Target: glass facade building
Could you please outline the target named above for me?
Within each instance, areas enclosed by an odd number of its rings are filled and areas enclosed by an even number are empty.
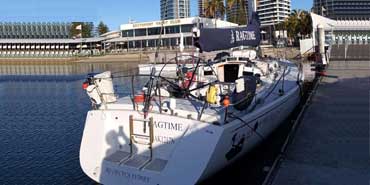
[[[314,0],[314,4],[313,8],[314,12],[320,15],[331,18],[331,19],[340,20],[353,20],[370,19],[370,1],[368,0]]]
[[[190,0],[160,0],[161,18],[161,20],[165,20],[182,18],[186,18],[190,16]]]
[[[53,22],[49,23],[42,22],[44,23],[36,22],[31,23],[19,22],[0,22],[0,39],[61,39],[70,38],[70,31],[72,23],[57,23]]]
[[[157,47],[159,44],[164,47],[171,47],[178,46],[179,42],[180,33],[183,33],[185,37],[185,42],[183,43],[187,46],[193,45],[191,31],[196,25],[196,23],[189,23],[187,24],[180,25],[164,26],[162,29],[160,26],[156,27],[152,27],[135,29],[123,30],[122,33],[122,39],[133,40],[129,42],[129,46],[124,46],[131,48],[150,48]],[[163,35],[161,41],[158,40],[159,35]],[[149,38],[154,37],[154,40]],[[201,27],[204,24],[200,24]]]
[[[184,46],[187,48],[191,48],[193,45],[193,35],[192,31],[194,27],[214,28],[217,23],[217,27],[235,27],[239,25],[232,23],[220,20],[196,17],[191,17],[189,18],[177,19],[157,21],[149,22],[122,24],[120,28],[121,32],[121,37],[105,41],[105,43],[109,45],[112,50],[115,50],[120,52],[124,50],[134,50],[153,50],[159,47],[162,49],[175,49],[179,47],[181,37],[185,38],[184,39]]]

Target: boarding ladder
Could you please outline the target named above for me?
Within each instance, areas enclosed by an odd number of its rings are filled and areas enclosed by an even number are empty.
[[[153,157],[153,145],[152,147],[154,140],[154,124],[152,116],[148,119],[138,119],[133,117],[135,116],[131,115],[129,117],[130,138],[130,152],[132,156],[133,154],[133,150],[134,144],[137,144],[144,145],[148,146],[149,152],[150,152],[148,160],[142,164],[139,168],[140,169],[144,168],[144,167],[152,161]],[[141,122],[145,125],[143,125],[144,131],[143,129],[144,134],[136,134],[134,131],[134,127],[136,123],[133,122]],[[145,136],[147,124],[149,128],[149,134]]]

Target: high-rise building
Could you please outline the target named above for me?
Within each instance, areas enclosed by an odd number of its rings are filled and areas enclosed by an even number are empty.
[[[275,25],[282,22],[290,15],[291,11],[291,0],[245,0],[244,4],[237,1],[226,13],[227,20],[233,22],[233,17],[236,17],[240,15],[240,11],[241,7],[239,7],[245,5],[246,13],[245,17],[249,17],[251,12],[252,12],[256,9],[260,19],[262,26],[270,26]],[[206,0],[198,0],[199,5],[198,7],[199,9],[199,16],[204,15],[204,5]]]
[[[353,19],[369,19],[370,17],[370,1],[368,0],[314,0],[314,4],[313,8],[314,12],[320,15],[328,17],[332,19],[340,20]]]
[[[201,17],[205,17],[205,4],[207,0],[198,0],[198,16]]]
[[[262,26],[268,26],[275,25],[279,23],[284,21],[291,13],[291,0],[255,0],[257,10],[261,23]]]
[[[186,18],[190,16],[190,0],[162,0],[160,1],[161,15],[161,19],[164,20],[173,19]]]

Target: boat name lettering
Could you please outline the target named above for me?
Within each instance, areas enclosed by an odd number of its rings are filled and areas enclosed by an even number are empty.
[[[107,167],[105,170],[105,171],[108,175],[115,176],[124,177],[130,180],[139,181],[146,183],[149,183],[150,179],[151,178],[143,175],[131,173],[125,171],[114,169]]]
[[[161,121],[156,121],[155,120],[154,125],[156,128],[160,128],[170,130],[183,131],[183,124],[178,123],[174,123]]]
[[[175,142],[174,138],[165,136],[155,136],[154,139],[156,141],[163,144],[174,144]]]
[[[247,41],[252,40],[256,40],[256,35],[254,31],[233,31],[232,29],[231,34],[231,44],[232,44],[236,42]]]

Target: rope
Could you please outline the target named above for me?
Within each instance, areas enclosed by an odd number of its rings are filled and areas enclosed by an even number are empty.
[[[297,84],[299,87],[301,99],[304,95],[303,88],[301,83],[300,82],[301,76],[303,73],[303,67],[301,62],[298,66],[298,71],[297,80]]]
[[[281,76],[270,92],[263,98],[266,99],[272,94],[272,93],[278,85],[281,80],[283,77],[284,75],[285,77],[285,72],[286,68],[285,66],[283,74]]]
[[[265,138],[261,133],[257,132],[257,129],[253,128],[246,122],[239,117],[234,115],[233,113],[229,113],[228,116],[228,117],[236,119],[240,121],[246,125],[246,126],[252,130],[252,132],[256,133],[257,135],[258,136],[259,136],[261,140],[265,140]]]

